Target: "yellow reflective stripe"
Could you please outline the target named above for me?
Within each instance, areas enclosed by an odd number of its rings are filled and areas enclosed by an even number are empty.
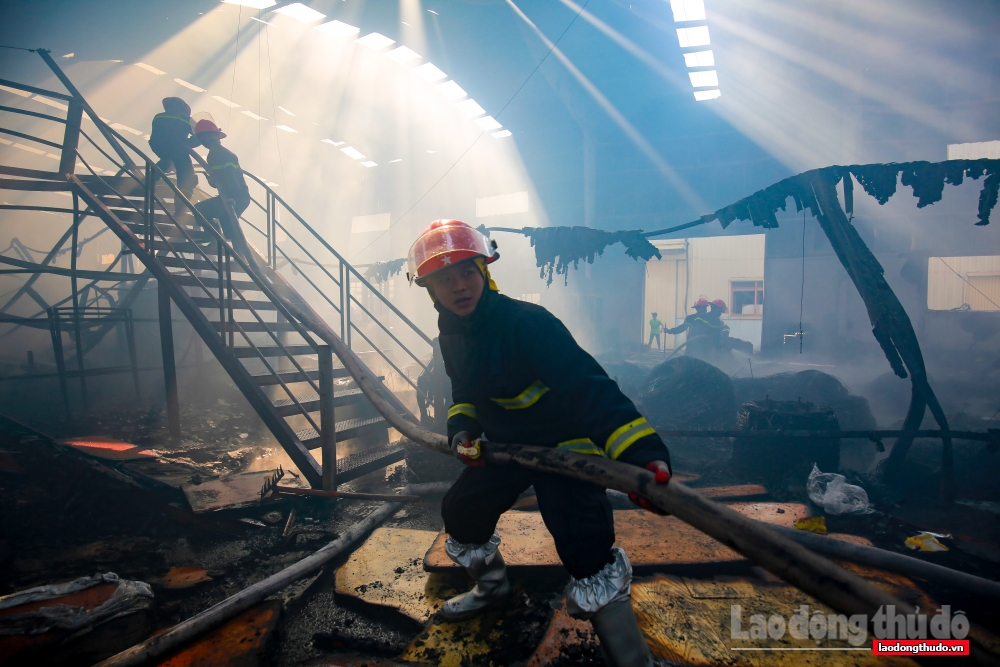
[[[613,460],[617,459],[624,451],[636,441],[641,438],[656,433],[643,416],[626,424],[614,431],[608,439],[604,448],[605,454]]]
[[[478,419],[475,407],[472,403],[463,403],[461,404],[455,404],[448,409],[447,417],[450,419],[460,414],[465,415],[473,419]]]
[[[549,389],[540,381],[536,381],[517,396],[509,399],[493,398],[490,399],[502,407],[509,410],[522,409],[527,408],[535,404]]]
[[[193,125],[192,119],[188,118],[180,117],[172,115],[165,113],[160,113],[154,116],[154,120],[159,119],[167,119],[178,120],[182,122],[186,125],[190,127]]]
[[[230,167],[240,170],[239,164],[230,162],[220,165],[210,166],[209,168],[214,171],[214,170],[218,170]]]
[[[588,438],[581,438],[579,439],[574,439],[562,442],[557,445],[557,448],[581,454],[604,456],[604,452],[594,444],[592,440]]]

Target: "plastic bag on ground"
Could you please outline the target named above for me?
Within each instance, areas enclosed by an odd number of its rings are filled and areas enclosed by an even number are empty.
[[[842,475],[834,473],[822,473],[815,464],[808,478],[806,488],[810,500],[823,508],[826,513],[835,515],[865,512],[869,511],[869,501],[866,491],[861,487],[847,483],[846,478]]]

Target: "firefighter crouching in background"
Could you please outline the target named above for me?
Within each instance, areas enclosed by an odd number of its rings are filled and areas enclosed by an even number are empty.
[[[446,553],[477,582],[472,590],[446,602],[440,613],[448,621],[471,617],[504,599],[511,590],[495,529],[498,519],[530,485],[534,487],[543,521],[554,539],[559,556],[572,577],[566,592],[568,613],[593,623],[608,663],[617,667],[650,666],[653,661],[636,621],[630,602],[631,565],[624,551],[615,545],[613,513],[604,488],[572,478],[509,466],[485,465],[481,459],[480,440],[560,448],[644,467],[656,473],[656,482],[666,484],[670,477],[669,452],[657,434],[591,355],[584,351],[561,322],[542,307],[500,295],[487,266],[498,258],[494,244],[467,224],[454,220],[436,220],[419,236],[408,253],[409,279],[427,288],[439,314],[440,345],[446,371],[452,382],[454,403],[448,412],[447,432],[454,452],[467,466],[443,500],[442,513],[447,534]],[[633,502],[653,510],[646,499],[633,495]]]

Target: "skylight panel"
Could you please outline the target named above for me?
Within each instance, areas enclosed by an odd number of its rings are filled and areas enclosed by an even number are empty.
[[[238,108],[241,106],[237,104],[220,96],[212,96],[212,99],[214,99],[228,107],[233,108]]]
[[[447,82],[437,85],[436,88],[448,101],[455,101],[467,96],[467,94],[458,84],[453,81],[447,81]]]
[[[346,142],[341,141],[337,142],[330,139],[322,139],[321,142],[326,143],[335,147],[338,147],[344,144]]]
[[[680,28],[676,29],[680,46],[684,48],[710,45],[710,38],[707,25],[688,28]]]
[[[316,29],[332,36],[342,38],[352,37],[360,32],[360,28],[344,23],[338,20],[335,20],[315,27]]]
[[[377,167],[378,165],[376,162],[372,161],[365,161],[360,163],[367,168]]]
[[[690,68],[699,67],[715,67],[714,54],[712,50],[708,50],[704,51],[691,52],[683,54],[686,66]]]
[[[420,55],[405,46],[401,46],[386,53],[386,57],[401,65],[405,64],[414,60],[423,58]]]
[[[257,9],[263,9],[271,7],[276,4],[276,0],[222,0],[222,3],[239,5]]]
[[[503,125],[491,116],[486,116],[475,120],[475,122],[483,129],[487,131],[499,130]]]
[[[719,85],[718,81],[717,70],[709,70],[707,71],[689,72],[689,77],[693,87],[715,87]]]
[[[0,89],[13,94],[23,97],[31,97],[31,93],[26,91],[21,90],[16,88],[9,87],[4,85],[0,85]]]
[[[62,103],[52,99],[38,95],[34,95],[31,99],[43,104],[65,111],[68,110],[68,105]]]
[[[698,101],[705,101],[715,99],[721,97],[721,90],[717,89],[709,90],[694,91],[694,98]]]
[[[264,120],[268,120],[268,119],[260,116],[248,110],[245,110],[240,113],[249,117],[254,120],[260,121]]]
[[[350,157],[355,160],[364,159],[366,155],[364,155],[354,148],[350,146],[341,149],[341,151]]]
[[[325,18],[325,15],[301,3],[296,2],[276,9],[275,13],[283,14],[295,20],[305,24],[312,23]]]
[[[670,0],[670,4],[675,22],[700,21],[706,20],[706,14],[703,0]]]
[[[180,85],[186,88],[199,93],[205,92],[205,89],[183,80],[179,78],[175,78],[174,81]]]
[[[420,78],[429,83],[433,83],[441,80],[447,77],[445,73],[431,63],[427,62],[412,71],[420,77]]]
[[[292,133],[297,133],[297,130],[286,125],[277,125],[276,128],[277,129],[287,132]]]
[[[395,41],[381,34],[373,32],[357,40],[356,43],[374,50],[380,50],[396,42]]]
[[[486,111],[474,100],[470,98],[456,105],[460,112],[464,114],[466,117],[473,118],[483,115]]]
[[[508,130],[504,129],[504,130],[497,131],[492,133],[492,136],[496,138],[504,138],[512,136],[512,133]]]
[[[138,62],[134,65],[152,73],[158,76],[165,74],[165,72],[159,69],[142,62]]]

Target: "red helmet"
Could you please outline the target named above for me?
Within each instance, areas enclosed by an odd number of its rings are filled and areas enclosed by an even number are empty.
[[[704,297],[699,297],[694,303],[692,307],[694,308],[703,307],[708,307],[711,303]]]
[[[220,134],[220,138],[225,138],[227,135],[221,131],[221,130],[212,120],[206,119],[202,119],[197,121],[195,128],[195,133],[196,135],[208,132],[216,132]]]
[[[408,276],[411,281],[423,286],[427,277],[437,271],[465,260],[483,256],[487,263],[491,263],[500,257],[495,251],[496,244],[483,234],[466,223],[458,220],[443,219],[432,222],[428,228],[423,231],[410,248],[408,255]]]
[[[724,313],[728,311],[726,303],[721,299],[716,299],[710,303],[720,309]]]

